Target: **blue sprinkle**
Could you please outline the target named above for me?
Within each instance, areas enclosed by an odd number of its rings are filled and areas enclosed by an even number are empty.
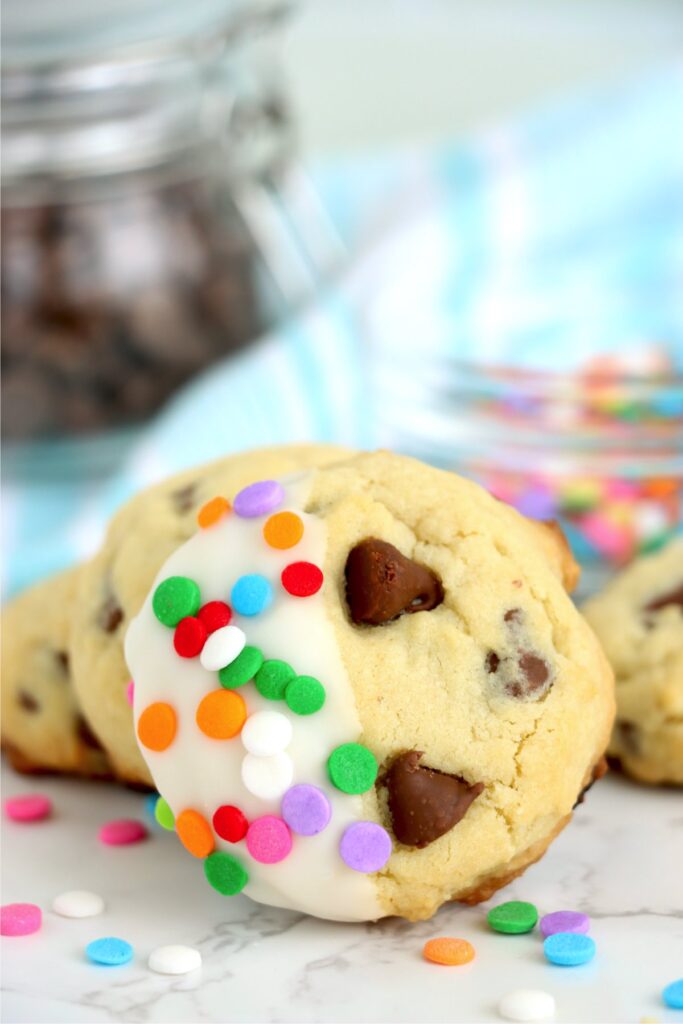
[[[114,937],[106,937],[95,940],[88,944],[85,951],[88,959],[97,964],[107,966],[118,966],[130,962],[133,956],[133,947],[124,940]]]
[[[589,936],[582,934],[567,932],[559,932],[546,938],[543,944],[545,956],[551,963],[562,966],[577,966],[588,962],[593,959],[596,949],[594,940]]]
[[[273,592],[270,582],[264,577],[257,574],[251,574],[240,577],[234,585],[231,592],[231,601],[233,609],[239,614],[250,617],[257,615],[263,611],[271,604],[273,597]]]
[[[155,813],[156,809],[156,805],[159,795],[156,791],[151,793],[146,794],[144,798],[144,803],[145,811],[149,818],[156,824],[158,824]]]
[[[662,993],[662,998],[665,1005],[672,1009],[683,1009],[683,978],[679,978],[665,987]]]

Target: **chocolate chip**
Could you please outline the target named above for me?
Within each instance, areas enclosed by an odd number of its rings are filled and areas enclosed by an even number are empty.
[[[176,512],[180,514],[185,514],[191,510],[195,502],[197,483],[192,482],[171,493],[171,498]]]
[[[352,621],[356,624],[379,625],[390,621],[405,613],[431,610],[443,601],[443,588],[439,579],[431,570],[406,557],[395,546],[376,538],[368,538],[355,546],[348,555],[345,570],[347,600]]]
[[[449,831],[461,820],[474,800],[485,789],[482,783],[470,785],[463,778],[421,766],[419,762],[423,755],[420,751],[413,750],[397,755],[382,779],[388,790],[388,802],[394,833],[398,841],[406,845],[423,848]]]
[[[98,739],[93,733],[84,717],[78,714],[76,721],[76,732],[78,737],[82,743],[91,749],[96,750],[101,750],[103,749]]]
[[[633,756],[639,756],[641,752],[640,735],[640,731],[638,727],[635,723],[625,720],[617,720],[616,725],[617,738],[623,747],[625,751]]]
[[[523,620],[524,614],[521,608],[513,608],[508,610],[504,614],[504,620],[506,623],[515,625],[520,624]]]
[[[22,689],[18,691],[17,698],[19,704],[22,709],[30,713],[37,713],[40,709],[40,704],[33,696],[33,695]]]
[[[63,650],[56,650],[54,653],[55,659],[63,675],[68,675],[70,665],[69,656],[67,652]]]
[[[528,651],[523,653],[519,659],[519,667],[526,684],[526,688],[529,693],[533,693],[544,687],[550,676],[550,670],[546,661],[542,658]]]
[[[491,650],[487,654],[485,663],[486,669],[489,674],[493,674],[497,672],[500,662],[500,657],[495,651]]]
[[[572,809],[573,810],[578,806],[583,803],[586,795],[593,785],[603,777],[609,771],[607,759],[603,756],[594,767],[591,776],[591,780],[581,791]]]
[[[672,590],[659,597],[655,598],[645,606],[645,611],[654,612],[669,606],[680,606],[683,610],[683,581]]]
[[[514,657],[501,658],[493,651],[487,656],[486,667],[489,673],[496,673],[506,694],[516,699],[539,698],[549,689],[552,682],[551,668],[544,658],[529,650],[519,650]],[[489,668],[492,664],[496,668]],[[492,660],[491,655],[496,655]]]
[[[102,606],[98,616],[98,623],[101,629],[107,633],[114,633],[123,620],[124,616],[124,612],[118,604],[113,596],[110,595]]]

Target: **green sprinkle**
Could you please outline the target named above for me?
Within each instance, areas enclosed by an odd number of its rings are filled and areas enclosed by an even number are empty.
[[[174,576],[163,581],[155,590],[152,601],[153,610],[158,620],[168,627],[175,627],[184,618],[188,616],[194,616],[200,607],[201,601],[200,590],[196,582],[186,577]]]
[[[287,686],[296,674],[291,666],[282,660],[272,659],[265,661],[255,676],[255,684],[258,691],[263,697],[273,700],[280,700],[284,699]]]
[[[221,684],[224,688],[233,689],[243,685],[256,676],[263,664],[263,654],[259,648],[247,645],[233,662],[218,671],[218,676]]]
[[[175,819],[172,811],[165,799],[160,796],[156,802],[154,814],[156,820],[160,826],[167,830],[172,831],[175,829]]]
[[[538,912],[536,907],[531,903],[520,901],[508,901],[490,910],[487,915],[487,920],[491,928],[495,931],[508,934],[520,934],[527,933],[533,930],[538,920]]]
[[[285,693],[285,700],[290,710],[299,715],[310,715],[320,710],[324,704],[326,695],[324,687],[316,678],[309,676],[296,676],[287,686]]]
[[[327,763],[329,776],[336,788],[348,794],[359,794],[365,792],[371,788],[376,779],[378,768],[377,762],[373,754],[365,747],[356,743],[347,743],[339,746],[331,753]]]
[[[204,861],[204,871],[209,884],[220,893],[227,896],[235,895],[242,891],[248,881],[248,873],[239,860],[231,854],[220,852],[212,852]]]

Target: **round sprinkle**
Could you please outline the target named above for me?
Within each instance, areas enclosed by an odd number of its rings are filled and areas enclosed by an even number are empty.
[[[672,982],[663,989],[662,998],[665,1005],[672,1009],[683,1009],[683,977]]]
[[[295,513],[288,511],[284,511],[271,516],[263,526],[263,536],[270,547],[280,550],[286,550],[296,545],[302,538],[304,531],[304,526],[300,517]]]
[[[234,501],[234,510],[238,516],[246,518],[255,518],[266,514],[274,510],[283,502],[285,495],[282,485],[273,479],[254,483],[239,492]]]
[[[229,739],[239,734],[247,718],[246,705],[241,695],[231,690],[220,689],[212,691],[205,696],[197,707],[196,716],[196,722],[202,732],[207,736],[214,739]]]
[[[562,966],[576,966],[584,964],[593,959],[596,949],[594,940],[587,935],[570,932],[560,932],[549,936],[543,943],[544,953],[549,962]]]
[[[211,601],[202,606],[197,613],[197,617],[203,622],[209,634],[213,633],[222,627],[229,625],[232,617],[232,612],[229,606],[225,602],[219,601]]]
[[[182,658],[192,658],[197,656],[202,650],[208,634],[206,626],[198,617],[188,616],[180,621],[175,628],[173,642],[176,653]]]
[[[181,945],[168,945],[158,947],[151,952],[148,961],[148,967],[153,972],[165,975],[180,975],[187,974],[201,967],[202,960],[200,952],[192,947]]]
[[[281,797],[291,784],[293,776],[293,767],[291,759],[287,753],[279,753],[268,757],[262,757],[252,754],[247,754],[242,761],[241,772],[242,780],[246,788],[254,795],[262,799],[275,799]]]
[[[248,881],[248,873],[239,860],[230,854],[222,852],[214,852],[208,856],[204,862],[204,869],[207,880],[212,887],[222,894],[228,896],[236,895],[243,890]]]
[[[213,826],[217,834],[223,839],[232,843],[236,843],[242,840],[247,834],[248,824],[246,817],[240,809],[232,805],[223,805],[217,809],[213,816]]]
[[[50,816],[53,808],[50,798],[42,794],[27,795],[9,798],[4,803],[4,810],[6,817],[16,822],[31,823],[42,821]]]
[[[281,581],[284,588],[290,595],[297,597],[308,597],[318,593],[323,583],[323,573],[315,564],[304,561],[289,564],[281,573]]]
[[[540,930],[543,936],[546,937],[559,932],[571,932],[583,934],[588,933],[590,926],[590,920],[588,916],[582,913],[571,911],[556,911],[542,917],[540,921]]]
[[[134,695],[135,685],[133,680],[131,678],[128,683],[126,687],[126,699],[128,704],[132,707],[134,702]]]
[[[163,581],[155,590],[152,601],[153,611],[159,621],[169,627],[175,627],[184,617],[196,615],[201,603],[199,587],[194,580],[181,576],[174,576]]]
[[[146,814],[154,820],[156,820],[155,815],[157,801],[159,798],[159,794],[155,792],[151,792],[144,795],[144,807]]]
[[[197,521],[200,528],[207,529],[219,521],[231,511],[231,506],[226,498],[219,496],[212,499],[203,505],[197,514]]]
[[[528,989],[519,989],[507,993],[501,1000],[498,1006],[499,1015],[507,1020],[525,1022],[541,1022],[552,1021],[555,1016],[555,1000],[552,995],[542,990]]]
[[[281,811],[282,817],[291,830],[296,834],[308,836],[317,834],[323,830],[329,822],[331,817],[331,806],[329,800],[322,790],[310,784],[297,784],[289,789],[283,797]]]
[[[95,940],[88,944],[85,951],[87,958],[94,963],[105,966],[119,966],[130,962],[133,956],[133,948],[127,941],[115,937],[106,937]]]
[[[279,700],[284,699],[287,686],[296,674],[293,668],[287,663],[278,659],[270,659],[265,661],[255,676],[255,685],[258,692],[265,698],[273,700]]]
[[[234,585],[231,592],[232,606],[237,613],[247,617],[252,617],[261,613],[272,603],[273,593],[271,585],[264,576],[257,574],[248,574],[240,577]]]
[[[320,710],[325,702],[325,690],[322,684],[312,676],[298,676],[287,685],[285,693],[285,700],[290,710],[299,715],[310,715]]]
[[[520,901],[508,901],[490,910],[487,915],[488,924],[495,931],[507,934],[522,934],[532,931],[538,920],[537,908],[531,903]]]
[[[423,955],[426,960],[433,963],[448,966],[459,966],[472,961],[475,956],[475,949],[469,942],[463,939],[447,937],[439,937],[427,941],[423,948]]]
[[[161,701],[150,705],[144,709],[138,720],[137,733],[140,742],[148,749],[159,752],[168,748],[175,737],[177,726],[175,710],[168,704]]]
[[[220,628],[213,632],[207,639],[200,656],[200,661],[203,667],[209,671],[218,671],[233,662],[242,651],[246,643],[246,636],[240,628],[232,625],[228,625]]]
[[[328,760],[327,765],[330,778],[335,787],[343,792],[350,794],[360,794],[366,792],[374,785],[377,775],[378,766],[374,755],[365,747],[356,743],[345,743],[334,749]]]
[[[105,906],[102,897],[95,893],[83,890],[75,890],[62,893],[55,897],[52,904],[52,910],[57,914],[63,917],[76,919],[96,916],[103,912]]]
[[[98,835],[99,841],[106,845],[117,846],[134,844],[147,838],[148,832],[144,824],[134,819],[120,819],[108,822],[101,827]]]
[[[292,725],[290,719],[276,711],[264,710],[251,715],[245,723],[241,733],[241,739],[247,751],[258,756],[269,756],[280,752],[286,749],[292,739]]]
[[[243,685],[255,677],[263,664],[263,655],[260,649],[254,646],[246,645],[241,652],[230,664],[219,670],[218,676],[222,686],[229,689],[236,688]]]
[[[42,922],[42,911],[37,905],[29,903],[14,903],[0,906],[0,934],[4,936],[20,936],[32,934],[40,929]]]
[[[290,852],[292,847],[292,840],[290,831],[284,820],[272,815],[266,815],[256,819],[250,824],[246,838],[246,844],[250,854],[258,863],[271,864],[284,860]]]
[[[213,850],[215,845],[212,831],[210,826],[200,813],[192,809],[188,809],[181,812],[176,819],[175,826],[178,837],[189,852],[197,858],[203,858],[209,855]]]
[[[175,828],[175,819],[172,811],[168,803],[163,797],[159,796],[156,801],[154,813],[155,819],[161,827],[172,832]]]
[[[345,863],[354,870],[365,873],[378,871],[387,863],[392,851],[392,844],[391,839],[386,830],[376,823],[367,821],[361,821],[353,824],[346,829],[342,836],[339,847],[341,856]]]

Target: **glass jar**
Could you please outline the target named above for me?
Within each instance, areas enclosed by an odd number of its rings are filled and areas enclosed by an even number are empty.
[[[256,338],[276,317],[313,291],[324,266],[307,256],[306,233],[314,231],[317,257],[326,225],[292,159],[292,130],[276,61],[277,35],[287,7],[278,0],[237,4],[232,0],[196,0],[190,5],[173,0],[124,0],[56,5],[39,0],[7,0],[3,81],[2,424],[5,441],[19,442],[112,435],[112,430],[143,420],[194,372]]]

